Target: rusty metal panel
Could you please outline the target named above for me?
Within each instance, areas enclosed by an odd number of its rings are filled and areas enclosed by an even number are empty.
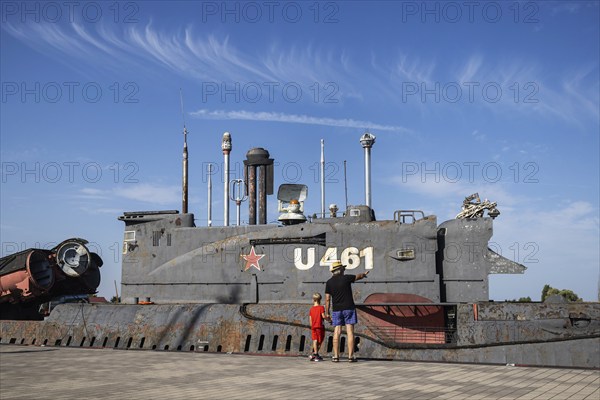
[[[308,304],[283,304],[264,304],[232,305],[221,304],[199,305],[120,305],[64,304],[57,307],[50,317],[44,321],[0,321],[0,343],[10,343],[55,346],[72,346],[179,351],[244,352],[268,354],[288,354],[299,355],[309,353],[310,330],[307,324]],[[458,344],[426,344],[386,343],[375,336],[368,326],[364,313],[359,310],[359,322],[356,328],[358,357],[387,359],[489,363],[510,363],[536,365],[578,366],[588,368],[600,368],[600,335],[573,331],[570,337],[544,341],[536,337],[541,332],[533,325],[515,325],[510,321],[474,321],[472,304],[463,304],[457,308],[457,328]],[[332,336],[332,328],[327,326],[326,344]],[[578,305],[576,309],[585,312],[590,306]]]

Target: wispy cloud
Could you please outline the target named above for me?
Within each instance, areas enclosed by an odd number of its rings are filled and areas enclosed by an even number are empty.
[[[477,74],[481,66],[483,61],[481,56],[477,55],[478,56],[473,56],[469,59],[467,63],[462,69],[459,73],[458,80],[460,82],[471,82]]]
[[[121,187],[114,189],[114,194],[131,200],[154,203],[162,205],[169,204],[177,204],[180,199],[180,194],[181,188],[177,186],[163,186],[148,184],[138,184],[136,185],[129,185],[125,187]]]
[[[122,187],[118,187],[111,189],[82,188],[76,196],[79,198],[87,200],[111,200],[120,198],[130,200],[159,205],[176,204],[180,201],[181,187],[170,185],[148,184],[134,184]]]
[[[304,124],[352,128],[365,129],[369,129],[407,133],[412,133],[409,129],[400,126],[384,125],[368,121],[363,121],[351,119],[336,119],[324,117],[316,117],[305,115],[288,114],[271,112],[228,111],[220,110],[211,111],[204,109],[189,113],[194,117],[202,119],[233,120],[243,120],[287,123]]]
[[[479,54],[468,59],[464,65],[456,69],[454,74],[457,83],[462,86],[463,98],[471,96],[470,90],[474,90],[474,102],[494,113],[503,115],[509,112],[528,114],[533,112],[546,117],[553,117],[581,127],[583,118],[597,120],[600,115],[600,81],[598,77],[599,64],[595,63],[577,67],[563,71],[559,80],[554,79],[549,72],[534,60],[503,60],[494,62],[490,59],[486,60]],[[468,81],[470,86],[464,84]]]
[[[99,189],[89,188],[84,188],[79,191],[78,197],[85,200],[101,200],[108,199],[111,197],[109,193],[107,193],[107,191]]]
[[[397,56],[372,54],[370,64],[352,58],[343,48],[329,48],[325,45],[291,43],[285,47],[270,42],[259,44],[250,51],[237,44],[228,36],[196,31],[193,25],[171,29],[158,29],[151,21],[144,25],[124,26],[66,24],[3,24],[2,28],[12,36],[41,52],[57,58],[85,74],[86,67],[130,70],[133,64],[151,73],[156,73],[156,66],[197,82],[221,82],[298,83],[306,93],[312,93],[315,84],[335,83],[336,97],[341,108],[346,100],[363,103],[374,100],[383,102],[391,107],[398,105],[415,107],[423,112],[430,112],[431,108],[456,110],[454,101],[425,102],[420,92],[408,100],[399,94],[403,84],[410,83],[423,92],[422,84],[429,90],[439,85],[441,91],[445,84],[462,85],[462,104],[470,104],[472,86],[464,86],[464,82],[478,83],[475,106],[503,116],[508,112],[533,113],[563,120],[581,126],[583,118],[597,120],[599,116],[598,81],[598,63],[561,72],[561,79],[555,79],[548,68],[536,59],[509,59],[487,58],[476,52],[459,65],[445,65],[441,69],[435,59],[424,59],[413,54],[401,53]],[[502,94],[499,101],[486,101],[485,96],[495,97],[495,87],[483,94],[484,85],[491,83],[500,87]],[[312,96],[304,96],[301,101],[310,101]],[[325,122],[336,126],[341,122]]]
[[[226,82],[293,83],[301,85],[307,93],[318,83],[322,87],[329,82],[335,84],[338,100],[345,96],[359,98],[360,94],[355,87],[355,74],[364,72],[350,71],[351,64],[341,49],[332,50],[310,45],[293,45],[283,48],[268,42],[263,48],[257,47],[250,52],[235,45],[228,35],[220,36],[204,32],[198,33],[192,25],[174,30],[160,30],[150,20],[147,24],[122,27],[110,27],[104,24],[86,26],[75,23],[66,25],[45,23],[29,24],[15,24],[8,22],[2,25],[2,29],[40,52],[66,63],[67,59],[112,70],[116,68],[129,69],[133,65],[149,71],[148,63],[159,66],[186,78],[204,82]],[[70,62],[71,67],[85,75],[85,68]]]
[[[393,75],[395,78],[405,82],[417,82],[432,83],[436,65],[435,61],[423,61],[418,57],[410,56],[403,54],[396,63],[392,71]]]
[[[523,200],[521,196],[508,192],[504,186],[500,184],[484,183],[478,182],[470,183],[463,181],[453,182],[440,176],[436,183],[435,179],[424,179],[415,176],[408,179],[400,177],[395,177],[391,178],[390,182],[405,190],[421,195],[426,198],[451,199],[457,199],[457,204],[465,197],[476,192],[480,194],[482,201],[485,197],[491,201],[495,201],[507,207],[513,207]],[[457,207],[457,213],[461,210]]]
[[[112,216],[119,215],[123,213],[123,209],[117,208],[105,208],[91,207],[83,206],[83,205],[79,207],[79,209],[88,214],[94,214],[103,215],[107,214]]]

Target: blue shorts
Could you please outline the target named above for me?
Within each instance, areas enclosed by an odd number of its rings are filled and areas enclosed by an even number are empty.
[[[341,326],[345,325],[352,324],[352,325],[357,323],[357,315],[355,309],[350,309],[352,310],[333,311],[332,316],[332,326]]]

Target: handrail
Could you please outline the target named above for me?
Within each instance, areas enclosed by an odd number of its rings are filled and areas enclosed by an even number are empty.
[[[425,217],[424,212],[420,210],[396,210],[394,213],[394,220],[397,222],[402,223],[406,223],[406,219],[410,217],[411,219],[412,217],[412,223],[414,223],[418,220],[415,214],[420,214],[421,216],[422,217],[418,219],[424,219]]]

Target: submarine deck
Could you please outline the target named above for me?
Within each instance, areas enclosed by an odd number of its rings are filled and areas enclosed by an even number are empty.
[[[322,363],[309,362],[306,357],[241,355],[224,353],[174,352],[88,348],[46,347],[1,344],[0,349],[0,399],[59,398],[64,399],[100,398],[105,399],[147,399],[152,398],[187,399],[192,398],[215,399],[242,398],[246,399],[307,398],[385,399],[390,398],[430,399],[600,399],[600,370],[485,365],[363,360],[350,365],[344,358],[334,364],[328,357]]]

